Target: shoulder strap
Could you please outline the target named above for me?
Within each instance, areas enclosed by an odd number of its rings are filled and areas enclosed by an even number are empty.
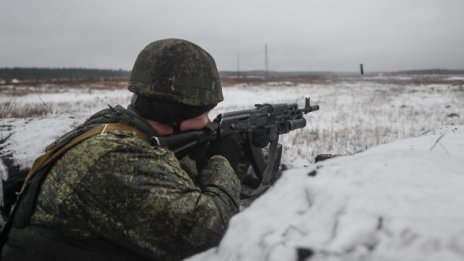
[[[36,159],[26,177],[21,190],[18,194],[18,199],[1,231],[0,238],[0,250],[8,238],[9,232],[12,226],[14,216],[15,216],[21,202],[25,200],[29,202],[23,203],[29,206],[23,207],[22,211],[26,210],[26,214],[19,215],[28,220],[32,214],[33,207],[38,191],[38,189],[43,178],[50,168],[52,163],[70,149],[79,143],[91,137],[98,135],[102,135],[115,130],[132,132],[134,136],[150,143],[150,139],[149,136],[135,128],[128,125],[117,123],[111,123],[109,124],[99,125],[84,132],[67,143],[52,148],[41,155]],[[34,195],[27,195],[26,200],[23,195],[28,194],[26,191],[30,184],[34,188],[30,192]],[[32,179],[38,174],[37,179]]]
[[[52,162],[61,156],[67,151],[79,143],[91,137],[98,135],[105,134],[112,131],[116,130],[123,131],[128,131],[133,133],[135,137],[142,139],[150,143],[150,140],[148,136],[134,127],[127,125],[119,123],[112,123],[110,124],[106,124],[100,125],[86,131],[78,136],[67,143],[60,146],[55,147],[47,151],[43,154],[38,157],[34,162],[25,180],[25,184],[29,181],[36,172],[48,164]]]

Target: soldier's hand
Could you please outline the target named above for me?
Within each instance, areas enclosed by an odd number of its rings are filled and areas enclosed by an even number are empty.
[[[252,131],[252,141],[253,145],[258,146],[256,147],[262,148],[266,147],[269,143],[269,133],[268,129],[262,128],[258,128]]]
[[[193,148],[189,154],[189,157],[196,162],[196,164],[198,171],[201,171],[206,165],[209,158],[208,156],[207,158],[208,148],[208,144],[204,143],[205,144],[198,145]]]
[[[240,161],[242,146],[241,147],[240,139],[238,135],[230,135],[225,137],[224,137],[215,141],[210,142],[208,151],[207,156],[209,158],[215,155],[219,155],[225,157],[229,162],[232,167],[237,174],[238,166]]]

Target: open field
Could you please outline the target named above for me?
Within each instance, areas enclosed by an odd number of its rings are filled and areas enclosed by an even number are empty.
[[[350,77],[315,79],[308,81],[230,81],[224,89],[225,100],[210,113],[211,118],[222,112],[251,108],[257,103],[296,103],[303,105],[304,97],[311,97],[311,103],[320,105],[321,109],[306,116],[308,123],[306,127],[280,137],[285,149],[283,161],[289,168],[269,191],[232,219],[227,233],[219,246],[193,257],[189,260],[306,260],[311,256],[311,260],[459,260],[464,257],[463,200],[462,152],[464,148],[464,76],[427,75],[386,77],[376,76],[361,78]],[[111,104],[128,104],[131,94],[125,90],[123,81],[115,88],[106,82],[63,83],[2,86],[0,100],[0,176],[3,180],[29,167],[36,156],[58,136],[76,126],[94,112]],[[353,155],[312,164],[315,155],[322,153]],[[419,136],[404,140],[398,139]]]
[[[221,112],[251,108],[257,103],[303,103],[305,97],[311,97],[312,104],[319,104],[321,109],[306,116],[308,123],[307,127],[282,136],[281,140],[285,149],[284,161],[288,164],[305,164],[313,161],[314,156],[321,153],[352,154],[376,145],[385,143],[401,138],[417,136],[431,129],[447,125],[464,123],[464,75],[404,75],[392,76],[374,75],[362,78],[353,76],[327,77],[315,77],[304,80],[288,81],[224,80],[224,90],[225,100],[209,114],[212,118]],[[94,81],[72,82],[60,81],[6,85],[0,87],[0,125],[4,127],[0,131],[0,140],[5,140],[14,128],[6,132],[7,126],[29,121],[31,117],[37,120],[53,117],[64,118],[69,117],[75,126],[94,112],[107,106],[119,104],[124,105],[129,102],[131,94],[125,90],[126,81],[121,80]],[[56,136],[60,134],[48,129]]]

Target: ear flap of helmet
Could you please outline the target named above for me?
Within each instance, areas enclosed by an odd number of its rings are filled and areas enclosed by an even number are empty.
[[[200,107],[198,106],[193,106],[169,102],[161,101],[150,99],[134,94],[131,100],[130,108],[136,112],[141,116],[145,118],[163,123],[170,124],[177,124],[184,120],[194,118],[202,114],[207,112],[216,106],[214,105]]]

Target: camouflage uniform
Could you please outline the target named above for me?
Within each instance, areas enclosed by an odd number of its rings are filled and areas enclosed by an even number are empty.
[[[57,160],[45,175],[32,212],[20,225],[14,225],[2,253],[3,260],[6,252],[20,257],[8,259],[75,260],[85,259],[102,260],[177,260],[217,245],[225,232],[229,220],[239,210],[240,182],[226,158],[219,156],[211,157],[203,169],[197,170],[195,161],[186,157],[178,161],[172,151],[160,146],[152,146],[129,131],[117,130],[94,136],[73,147]],[[153,110],[154,106],[173,106],[181,112],[171,113],[167,123],[180,121],[207,111],[223,99],[218,73],[213,58],[198,46],[183,40],[167,39],[150,44],[139,54],[129,81],[129,90],[140,96],[142,103],[133,102],[128,111],[120,106],[103,110],[90,118],[80,127],[57,140],[51,147],[66,144],[75,137],[95,126],[107,123],[120,123],[134,127],[148,136],[157,135],[143,118],[160,121],[156,117],[168,111]],[[26,199],[20,200],[17,220],[21,220],[23,202],[29,202],[26,191]],[[55,246],[63,249],[59,256],[52,254]],[[92,258],[88,258],[83,253],[89,253]]]
[[[120,246],[154,259],[165,260],[182,258],[216,245],[225,231],[228,221],[238,210],[240,183],[226,159],[219,156],[212,157],[201,173],[187,172],[183,169],[171,151],[161,147],[155,147],[127,132],[116,131],[88,139],[67,152],[54,166],[46,177],[39,195],[36,210],[31,220],[31,225],[45,226],[56,229],[68,236],[81,240],[91,240],[102,238]]]

